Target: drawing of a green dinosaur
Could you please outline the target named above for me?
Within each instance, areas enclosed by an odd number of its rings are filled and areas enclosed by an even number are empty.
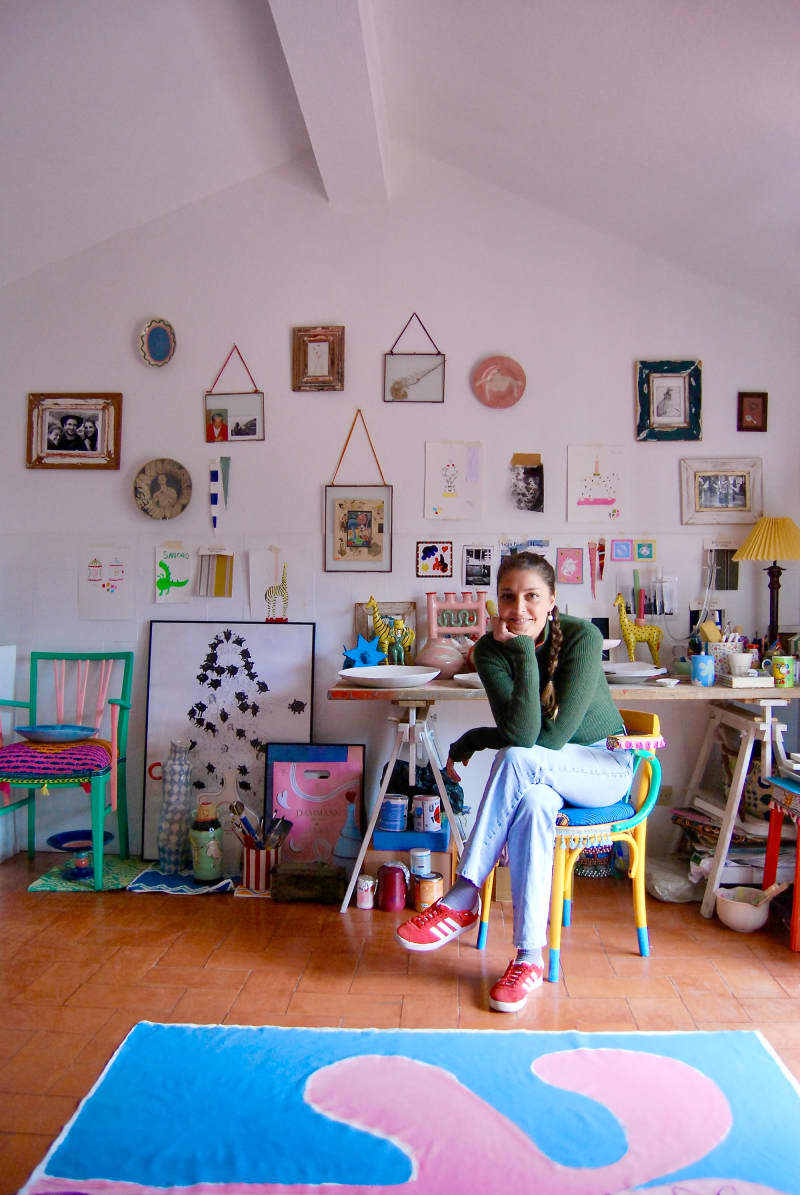
[[[163,572],[162,576],[157,577],[156,582],[156,586],[158,594],[163,594],[168,592],[173,588],[179,588],[189,584],[189,579],[178,581],[173,579],[168,565],[163,561],[159,561],[158,566]]]

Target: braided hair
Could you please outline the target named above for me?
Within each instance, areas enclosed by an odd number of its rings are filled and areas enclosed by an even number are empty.
[[[563,639],[563,630],[560,623],[558,607],[554,605],[551,612],[551,621],[547,667],[547,681],[541,693],[542,714],[550,720],[556,716],[558,708],[553,678],[558,665]],[[555,573],[551,565],[544,556],[533,552],[524,551],[503,557],[499,566],[497,576],[498,589],[504,575],[513,571],[529,570],[536,572],[553,596],[555,592]]]

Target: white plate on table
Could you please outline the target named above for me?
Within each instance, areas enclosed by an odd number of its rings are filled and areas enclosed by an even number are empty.
[[[344,681],[355,685],[372,688],[412,688],[426,685],[440,674],[438,670],[416,665],[382,665],[373,667],[357,667],[339,670],[338,675]]]
[[[474,688],[484,688],[478,672],[470,672],[468,673],[458,673],[454,675],[453,679],[461,686]]]
[[[667,669],[662,667],[658,668],[641,662],[619,662],[603,661],[602,666],[609,684],[629,683],[633,681],[646,681],[667,673]]]

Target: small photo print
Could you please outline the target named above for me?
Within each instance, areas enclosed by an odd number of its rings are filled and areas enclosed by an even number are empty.
[[[656,559],[656,545],[654,540],[636,540],[634,543],[634,561],[654,562]]]
[[[624,562],[632,562],[634,558],[634,543],[632,539],[612,539],[610,543],[610,557],[611,561]]]
[[[453,548],[452,541],[418,541],[416,555],[416,577],[453,577]]]
[[[562,584],[581,584],[583,580],[583,548],[557,548],[557,583]]]
[[[470,545],[463,548],[462,587],[466,589],[489,589],[492,585],[492,570],[493,550],[491,546]]]

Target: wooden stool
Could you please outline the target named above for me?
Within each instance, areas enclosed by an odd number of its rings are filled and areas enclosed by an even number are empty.
[[[784,816],[788,815],[797,825],[800,834],[800,784],[791,778],[772,776],[770,780],[772,795],[770,819],[762,884],[762,888],[766,889],[775,881],[781,841],[781,830]],[[796,847],[793,899],[790,926],[790,949],[795,952],[800,951],[800,848],[800,839]]]

